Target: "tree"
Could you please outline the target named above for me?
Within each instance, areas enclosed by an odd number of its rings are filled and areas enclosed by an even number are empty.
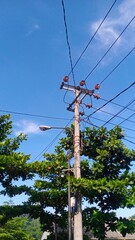
[[[10,115],[5,115],[0,117],[0,182],[2,185],[5,190],[6,188],[7,194],[8,192],[8,188],[12,185],[12,181],[21,179],[23,180],[30,179],[34,176],[33,175],[30,171],[29,166],[27,163],[30,157],[30,155],[25,155],[22,153],[18,152],[19,147],[22,142],[22,141],[26,140],[26,136],[22,134],[21,134],[15,138],[11,138],[12,128],[12,122],[10,119]],[[21,190],[24,191],[24,189]]]
[[[135,174],[131,172],[132,163],[135,159],[135,151],[129,149],[123,144],[122,139],[124,137],[122,129],[117,126],[115,128],[109,131],[105,128],[98,129],[92,128],[93,129],[88,128],[82,133],[83,137],[83,149],[80,155],[85,156],[85,159],[81,161],[81,173],[82,177],[80,179],[76,179],[72,175],[70,179],[72,193],[79,191],[82,195],[83,199],[87,202],[86,206],[83,212],[83,222],[87,231],[90,229],[99,240],[104,240],[107,231],[110,230],[114,231],[119,230],[124,237],[128,233],[133,233],[135,230],[135,222],[126,218],[116,217],[115,210],[119,208],[132,208],[135,203]],[[64,189],[67,189],[67,184],[68,176],[64,176],[66,181],[62,183],[62,181],[59,177],[63,169],[68,167],[64,165],[66,162],[64,150],[70,149],[73,144],[73,139],[70,135],[70,132],[67,132],[67,138],[61,139],[60,146],[56,148],[56,154],[49,154],[45,155],[48,166],[48,172],[44,172],[44,177],[49,177],[49,181],[38,181],[35,186],[39,190],[42,197],[42,203],[46,205],[46,197],[44,198],[42,194],[46,194],[53,198],[58,200],[58,212],[61,216],[65,206],[66,200],[62,201],[63,197],[65,193]],[[92,204],[96,205],[95,207],[91,207]],[[60,202],[64,204],[59,205]],[[62,213],[60,210],[60,205],[61,207]]]
[[[81,193],[83,201],[85,201],[85,208],[83,211],[83,225],[87,231],[92,231],[99,240],[103,240],[107,230],[119,230],[124,236],[135,231],[135,220],[116,217],[115,210],[119,208],[132,208],[135,203],[135,174],[131,172],[131,167],[135,157],[135,151],[129,149],[123,144],[122,140],[124,136],[122,129],[117,126],[113,129],[109,131],[105,128],[95,129],[86,128],[84,132],[81,133],[82,137],[83,147],[81,151],[82,158],[81,165],[81,178],[76,179],[72,171],[69,179],[66,169],[68,168],[66,151],[70,149],[73,151],[73,136],[71,136],[71,131],[66,130],[66,137],[61,139],[59,144],[55,149],[54,154],[45,154],[42,162],[26,163],[29,157],[19,153],[15,153],[15,151],[19,145],[14,149],[12,144],[15,140],[9,140],[9,130],[11,127],[11,123],[4,119],[5,127],[3,131],[3,137],[1,142],[4,153],[0,157],[2,161],[0,166],[2,174],[0,178],[2,184],[5,189],[5,193],[11,197],[24,191],[29,197],[28,201],[21,206],[13,206],[9,209],[0,207],[0,215],[3,211],[5,216],[15,216],[29,213],[32,218],[40,218],[40,222],[43,230],[48,230],[53,233],[53,224],[58,224],[62,232],[64,232],[67,226],[67,193],[68,181],[70,180],[72,195],[77,191]],[[37,179],[32,187],[29,188],[25,185],[17,187],[12,185],[12,180],[21,178],[24,180],[30,178],[32,179],[35,175]],[[20,144],[22,140],[22,135],[17,138]],[[65,178],[61,177],[62,172],[65,172]],[[49,211],[47,207],[51,207],[54,211]],[[9,162],[11,170],[7,170]],[[74,129],[72,125],[70,129]],[[12,149],[8,153],[8,149]],[[0,131],[3,129],[1,126]]]
[[[39,220],[34,220],[30,219],[26,216],[22,216],[20,217],[16,217],[7,221],[0,229],[0,240],[38,240],[40,239],[42,234],[41,233]],[[2,214],[1,217],[2,219]]]
[[[122,138],[124,137],[122,129],[117,126],[108,132],[106,128],[94,129],[87,128],[83,133],[83,142],[84,146],[81,154],[89,159],[83,160],[81,164],[82,178],[78,180],[79,179],[71,179],[73,184],[82,194],[83,198],[87,201],[89,205],[96,204],[96,207],[86,207],[84,211],[84,222],[87,229],[91,229],[96,237],[100,240],[104,239],[106,231],[109,230],[115,231],[117,229],[121,232],[124,237],[127,233],[131,233],[135,231],[135,222],[124,218],[117,218],[113,211],[121,207],[122,208],[126,207],[131,209],[135,203],[135,174],[130,171],[132,163],[135,159],[135,151],[127,149],[127,148],[122,142]],[[72,139],[66,138],[61,141],[63,147],[67,148],[73,144]]]
[[[131,216],[130,219],[131,219],[135,220],[135,214]]]
[[[12,135],[12,122],[10,119],[10,115],[3,115],[5,116],[0,116],[0,181],[2,188],[0,192],[0,194],[6,195],[6,194],[12,197],[18,194],[24,193],[28,194],[31,189],[31,188],[24,184],[25,185],[16,186],[14,182],[20,180],[24,181],[28,179],[32,179],[34,177],[34,173],[31,172],[30,167],[31,169],[30,163],[28,163],[29,158],[30,160],[30,155],[24,155],[23,153],[19,152],[19,148],[20,144],[27,138],[22,134],[21,134],[15,138],[11,137]],[[16,206],[7,204],[5,205],[0,207],[0,213],[2,216],[2,218],[0,218],[0,223],[1,227],[4,226],[6,222],[14,217],[21,215],[24,213],[28,213],[29,211],[28,207],[22,206]]]

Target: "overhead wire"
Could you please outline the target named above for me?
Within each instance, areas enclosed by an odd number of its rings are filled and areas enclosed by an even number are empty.
[[[100,107],[95,110],[95,111],[88,115],[88,117],[92,116],[93,114],[97,112],[108,104],[114,100],[127,91],[132,87],[134,86],[135,82],[134,82],[131,84],[126,88],[120,92],[112,98],[109,100],[104,104]]]
[[[106,123],[106,121],[102,119],[95,117],[91,116],[91,120],[92,119],[102,122]],[[126,126],[120,126],[124,129],[130,131],[135,132],[135,130],[130,128],[124,127]],[[111,122],[108,123],[111,125],[115,126],[117,125]],[[80,120],[86,122],[87,120],[86,119],[88,118]],[[91,124],[95,126],[97,125]]]
[[[45,118],[59,120],[71,120],[67,118],[58,117],[54,117],[41,115],[29,113],[18,112],[16,111],[12,111],[0,109],[0,112],[12,114],[21,115],[34,117]]]
[[[130,121],[129,119],[135,115],[135,113],[133,113],[133,114],[129,116],[129,117],[125,119],[121,122],[118,124],[120,125],[124,123],[125,121],[129,121],[133,123],[135,123],[134,121]]]
[[[73,116],[70,120],[63,128],[56,136],[42,151],[31,161],[33,162],[44,153],[46,153],[53,144],[64,131],[71,122],[73,120]]]
[[[135,142],[132,141],[125,138],[122,138],[125,140],[129,142],[130,143],[135,144]]]
[[[44,153],[45,154],[54,143],[58,138],[61,134],[61,132],[62,134],[64,130],[61,130],[51,142],[38,154],[32,161],[33,162],[38,159],[36,158],[40,158],[37,160],[40,160],[42,154]]]
[[[135,139],[135,137],[126,135],[127,138],[130,138]]]
[[[91,121],[83,120],[84,122],[89,124],[96,128],[100,129],[100,127],[92,123]],[[123,139],[133,144],[135,144],[135,142],[132,141],[127,139],[124,137]],[[97,118],[91,117],[94,119],[99,120],[103,122],[105,122],[105,120],[102,120]],[[124,128],[135,132],[135,130],[130,129],[123,127],[121,128]],[[113,123],[109,122],[109,124],[113,124],[111,125],[117,126]],[[130,137],[128,136],[127,136],[125,137]]]
[[[132,52],[135,48],[135,46],[121,61],[117,64],[105,78],[101,81],[100,86],[102,82],[103,84],[103,80],[104,82],[116,69],[116,67],[117,69],[119,65],[120,67],[120,65]],[[114,103],[113,100],[119,96],[119,93],[118,95],[116,95],[113,99],[109,100],[109,101],[102,98],[99,98],[105,101],[107,102],[102,106],[103,107],[98,108],[91,114],[89,116],[93,115],[95,113],[100,110],[101,112],[101,108],[102,108],[108,104],[110,102],[111,102],[116,105],[122,107],[124,106],[121,105],[117,103]],[[129,86],[129,88],[127,88],[123,91],[120,93],[121,96],[122,93],[126,91],[131,87],[132,87],[132,84],[133,86],[135,82],[133,83]],[[135,110],[132,109],[127,106],[128,107],[124,107],[126,109],[130,110],[135,111]],[[103,110],[102,111],[103,113]]]
[[[112,6],[101,23],[87,45],[86,46],[82,53],[74,65],[75,66],[73,66],[71,54],[71,50],[68,38],[68,32],[67,27],[65,10],[64,1],[62,0],[63,12],[64,16],[64,20],[66,33],[66,37],[67,43],[69,50],[69,56],[70,60],[71,70],[69,74],[69,76],[72,72],[73,77],[73,81],[74,79],[74,74],[73,70],[76,66],[80,60],[84,53],[87,49],[89,45],[100,28],[107,16],[113,7],[116,2],[115,0]],[[98,62],[92,70],[87,76],[85,79],[85,81],[96,68],[107,54],[120,38],[122,35],[132,22],[134,20],[135,16],[130,20],[130,21],[119,35],[106,52],[103,56]],[[134,47],[115,67],[100,83],[101,84],[114,72],[127,57],[134,51],[135,47]],[[115,114],[110,120],[112,119],[125,109],[125,107],[122,111],[121,109],[117,115]],[[113,100],[117,97],[119,96],[119,94],[114,97]],[[126,119],[123,119],[123,121],[126,121]],[[106,103],[108,104],[111,100]],[[124,92],[122,91],[120,94],[121,94]],[[74,85],[75,85],[75,81],[74,80]],[[130,104],[126,106],[128,107]],[[127,90],[130,88],[125,89]],[[104,107],[106,105],[105,103]],[[120,118],[119,115],[118,117]],[[108,121],[110,122],[109,119]],[[98,108],[97,110],[99,110]]]
[[[118,103],[116,103],[112,101],[111,100],[111,104],[121,107],[125,107],[124,106]],[[101,97],[100,99],[106,102],[108,102],[108,100]],[[127,108],[127,110],[129,110],[135,112],[135,110],[131,108]]]
[[[126,30],[135,18],[135,15],[130,21],[119,35],[111,45],[105,53],[100,59],[97,63],[88,74],[85,78],[85,82],[93,72],[101,62],[104,58],[109,52],[116,43],[120,38],[122,35]],[[99,84],[104,83],[102,82],[106,80],[104,78],[104,80]],[[130,53],[126,56],[127,57]],[[123,62],[125,60],[124,58]],[[120,62],[119,66],[121,64]],[[132,49],[131,52],[133,51]]]
[[[114,67],[111,71],[100,83],[100,85],[114,72],[123,62],[135,49],[135,47],[133,47],[123,59]]]
[[[71,50],[69,42],[68,31],[66,19],[66,13],[64,3],[64,1],[62,0],[63,15],[64,19],[65,28],[66,34],[66,38],[69,51],[69,55],[70,61],[71,70],[68,75],[69,77],[72,72],[72,76],[74,81],[74,84],[75,86],[74,73],[73,71],[74,69],[77,65],[87,49],[91,43],[97,33],[106,19],[113,8],[115,4],[118,1],[116,0],[115,0],[109,9],[99,25],[89,41],[86,46],[77,60],[73,66],[71,54]],[[68,91],[67,89],[66,91],[63,98],[63,102],[67,104],[69,104],[69,103],[65,101],[66,95]]]
[[[115,0],[111,6],[102,20],[96,30],[92,36],[84,49],[75,63],[73,67],[73,70],[79,62],[82,57],[89,46],[97,33],[106,19],[109,14],[113,8],[115,4],[117,1],[118,0]],[[68,77],[71,73],[71,70],[68,75]]]
[[[135,97],[132,101],[127,104],[124,108],[119,111],[113,116],[108,120],[107,120],[105,124],[102,125],[102,127],[103,127],[116,117],[122,112],[124,111],[126,107],[130,106],[134,101],[135,103]]]
[[[125,118],[121,116],[117,116],[117,118],[122,119],[124,120],[120,123],[121,124],[126,121],[128,121],[132,123],[135,123],[135,121],[129,120],[134,114],[135,116],[135,113],[133,113],[130,117],[126,118]],[[114,116],[114,114],[104,110],[100,110],[101,112],[109,115]],[[92,107],[93,109],[97,109],[98,108]],[[126,106],[125,109],[128,109]],[[123,107],[124,107],[124,106],[123,105]]]
[[[75,80],[74,72],[73,69],[73,65],[72,58],[71,49],[69,41],[68,30],[66,18],[66,12],[64,2],[64,0],[61,0],[63,12],[64,23],[65,27],[66,38],[68,49],[70,63],[71,71],[73,79],[74,87],[76,85]]]

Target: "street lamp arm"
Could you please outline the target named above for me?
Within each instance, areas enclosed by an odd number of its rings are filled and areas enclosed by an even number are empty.
[[[67,130],[71,132],[72,134],[72,130],[68,127],[63,127],[53,126],[41,125],[43,126],[39,126],[39,129],[42,131],[46,131],[52,129],[62,129],[66,131]]]

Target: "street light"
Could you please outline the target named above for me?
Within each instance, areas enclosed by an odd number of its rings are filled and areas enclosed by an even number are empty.
[[[66,129],[64,130],[69,129],[71,128],[58,127],[54,126],[50,126],[42,125],[43,126],[39,126],[39,129],[42,131],[44,131],[52,129]]]
[[[71,221],[71,200],[70,185],[70,181],[68,178],[68,239],[71,240],[72,238],[72,233],[71,228],[72,230]],[[39,126],[39,129],[42,131],[44,131],[52,129],[65,129],[65,130],[67,129],[71,131],[70,128],[58,127],[54,126],[50,126],[42,125],[44,126]],[[68,175],[70,178],[70,172],[72,169],[70,167],[70,149],[67,154],[68,160],[68,169],[64,169],[65,172],[65,170],[68,171]]]

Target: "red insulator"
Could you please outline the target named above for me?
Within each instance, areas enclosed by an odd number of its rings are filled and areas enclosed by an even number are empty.
[[[80,86],[84,86],[85,85],[85,81],[83,80],[80,81]]]
[[[99,90],[100,88],[100,84],[96,84],[95,87],[96,90]]]
[[[84,114],[84,112],[80,112],[80,115],[83,116]]]
[[[68,82],[69,81],[69,77],[67,76],[65,76],[63,80],[64,82]]]
[[[100,95],[96,94],[93,94],[94,98],[99,99],[100,99]]]
[[[87,108],[91,108],[92,106],[92,104],[87,104],[85,105]]]

